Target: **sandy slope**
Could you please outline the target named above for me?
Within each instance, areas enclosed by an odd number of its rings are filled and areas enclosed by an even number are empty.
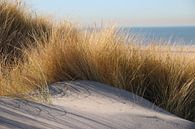
[[[23,100],[18,99],[0,98],[0,129],[7,128],[21,128],[25,129],[44,128],[59,129],[57,128],[66,129],[70,128],[75,129],[86,129],[90,128],[95,129],[105,129],[103,128],[127,129],[125,128],[134,129],[195,129],[195,123],[179,118],[157,107],[148,101],[129,92],[115,88],[104,85],[96,82],[82,81],[76,81],[78,82],[73,82],[57,83],[50,86],[50,91],[52,95],[52,105],[45,105]]]

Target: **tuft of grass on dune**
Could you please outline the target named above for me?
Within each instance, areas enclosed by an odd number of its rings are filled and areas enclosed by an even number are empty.
[[[17,48],[21,43],[36,44],[36,47],[29,47],[25,49],[21,45],[22,50],[23,60],[17,60],[18,56],[13,56],[17,62],[13,66],[5,63],[9,56],[5,59],[4,57],[1,58],[0,75],[0,96],[14,96],[21,97],[33,91],[40,91],[43,96],[47,97],[47,86],[52,83],[59,81],[82,80],[88,80],[97,81],[130,91],[147,99],[159,106],[167,110],[180,117],[193,121],[195,120],[195,60],[194,62],[195,54],[193,53],[181,53],[173,52],[172,49],[182,52],[182,45],[181,47],[165,45],[149,45],[145,46],[136,44],[139,40],[135,41],[133,37],[126,38],[118,35],[114,28],[103,29],[102,31],[86,32],[78,31],[76,27],[68,23],[65,23],[49,27],[49,35],[43,36],[46,34],[38,27],[35,32],[28,28],[24,28],[25,31],[20,31],[25,34],[30,31],[32,39],[20,40],[20,35],[16,35],[13,40],[8,36],[0,35],[0,39],[4,39],[1,43],[7,43],[7,41],[19,41],[14,44]],[[24,24],[25,27],[27,23],[35,23],[31,18],[28,22],[18,22],[22,25],[19,28]],[[11,27],[12,33],[19,30],[17,28]],[[36,25],[33,24],[32,28],[35,29]],[[22,15],[23,21],[26,16]],[[5,46],[0,46],[2,50]],[[0,14],[0,20],[3,15]],[[3,25],[0,21],[0,27]],[[40,35],[42,38],[40,41]]]
[[[41,39],[44,35],[45,36],[49,35],[50,29],[51,29],[49,21],[44,18],[31,15],[24,6],[23,3],[19,2],[14,2],[13,0],[9,0],[5,1],[6,0],[1,0],[0,3],[0,31],[0,56],[6,59],[6,62],[11,63],[9,62],[14,62],[14,59],[21,58],[22,56],[22,49],[29,47],[31,47],[37,45],[32,42],[35,41],[34,37]]]

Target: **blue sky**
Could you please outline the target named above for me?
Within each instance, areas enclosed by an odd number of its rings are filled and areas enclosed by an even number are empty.
[[[191,25],[195,25],[195,0],[24,0],[26,4],[38,13],[43,14],[49,15],[58,19],[66,19],[79,24],[91,25],[92,24],[114,24],[128,26],[168,26]]]

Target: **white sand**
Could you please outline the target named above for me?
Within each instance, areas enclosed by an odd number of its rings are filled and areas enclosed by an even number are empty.
[[[23,100],[17,99],[0,98],[0,129],[7,128],[21,128],[25,129],[44,128],[59,129],[57,128],[66,129],[104,129],[108,128],[119,129],[195,129],[195,123],[182,119],[171,114],[159,108],[148,101],[129,92],[115,88],[102,84],[96,82],[82,81],[76,81],[78,82],[73,82],[57,83],[50,86],[50,91],[52,95],[52,105],[45,105],[27,101]]]

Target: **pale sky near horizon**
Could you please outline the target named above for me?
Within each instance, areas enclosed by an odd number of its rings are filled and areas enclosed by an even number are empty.
[[[188,26],[195,25],[195,0],[24,0],[28,6],[35,10],[39,14],[45,14],[49,15],[58,19],[64,18],[76,23],[88,25],[95,24],[93,23],[99,24],[104,23],[110,24],[110,23],[118,25],[127,26],[183,26],[181,25]]]

